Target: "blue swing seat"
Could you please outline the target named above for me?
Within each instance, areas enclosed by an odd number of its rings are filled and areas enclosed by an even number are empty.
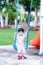
[[[13,47],[17,52],[18,50],[15,42],[13,45]],[[28,49],[28,44],[26,44],[24,46],[26,51],[27,47]]]

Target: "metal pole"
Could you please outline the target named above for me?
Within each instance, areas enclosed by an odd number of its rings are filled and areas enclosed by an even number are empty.
[[[18,32],[18,7],[16,5],[16,32]],[[17,0],[17,3],[19,3],[19,0]]]
[[[32,8],[33,0],[31,0],[30,7],[30,15],[28,17],[28,26],[30,29],[30,20]],[[29,38],[29,28],[28,31],[26,39],[26,48],[28,48],[28,44]]]
[[[43,0],[41,0],[40,12],[40,53],[38,54],[43,55]]]

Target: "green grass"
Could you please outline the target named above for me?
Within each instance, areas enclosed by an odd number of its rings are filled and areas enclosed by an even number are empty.
[[[0,45],[10,45],[14,43],[14,37],[15,29],[13,28],[14,29],[10,28],[8,29],[0,29]],[[35,36],[37,32],[35,31],[30,31],[29,38],[29,40],[34,39]]]

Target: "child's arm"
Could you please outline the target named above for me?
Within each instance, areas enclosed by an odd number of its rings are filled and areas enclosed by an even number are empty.
[[[23,37],[27,37],[26,36],[28,32],[28,28],[29,30],[28,26],[24,29],[26,29],[26,31],[23,36]]]
[[[27,29],[23,36],[23,38],[25,38],[28,32],[28,31]]]

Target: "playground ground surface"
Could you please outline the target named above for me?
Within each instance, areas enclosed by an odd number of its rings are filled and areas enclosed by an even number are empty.
[[[39,51],[39,49],[37,49],[34,47],[29,47],[26,52],[27,58],[27,59],[18,60],[17,57],[17,53],[14,49],[12,45],[8,45],[6,46],[5,44],[4,46],[0,46],[0,65],[43,65],[43,56],[38,55]]]

